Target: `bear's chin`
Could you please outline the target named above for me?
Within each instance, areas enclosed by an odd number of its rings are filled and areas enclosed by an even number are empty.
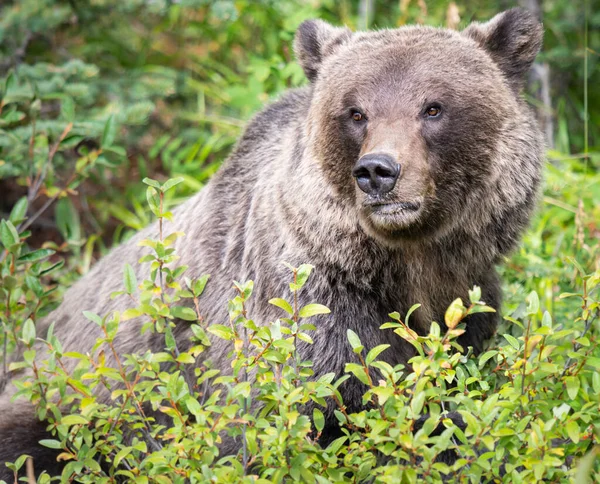
[[[359,222],[365,233],[378,241],[383,245],[394,248],[399,247],[407,243],[417,241],[426,237],[431,237],[432,233],[436,232],[435,225],[426,223],[426,211],[422,202],[400,202],[377,205],[362,206],[359,212]]]
[[[425,239],[435,239],[446,231],[442,220],[431,216],[426,206],[426,200],[413,203],[409,202],[389,203],[377,205],[363,205],[359,210],[358,220],[363,230],[367,235],[376,240],[382,245],[392,248],[396,248],[417,243]]]

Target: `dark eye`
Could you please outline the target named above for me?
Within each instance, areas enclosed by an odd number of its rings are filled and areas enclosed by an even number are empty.
[[[351,116],[354,122],[360,122],[366,120],[366,119],[365,115],[361,112],[355,109],[351,110]]]
[[[440,105],[435,104],[427,107],[425,111],[425,116],[428,117],[437,117],[441,114],[442,110]]]

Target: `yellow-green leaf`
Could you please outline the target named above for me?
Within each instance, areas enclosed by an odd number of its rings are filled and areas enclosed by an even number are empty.
[[[273,305],[282,309],[290,315],[293,315],[293,311],[292,307],[288,302],[283,299],[279,298],[273,298],[268,301],[268,302]]]
[[[568,396],[572,400],[576,399],[580,386],[580,381],[578,377],[574,376],[569,376],[565,378],[565,382]]]
[[[445,316],[445,322],[447,327],[451,329],[455,328],[462,319],[466,313],[466,308],[465,308],[461,298],[456,298],[451,304],[446,311]]]
[[[78,415],[68,415],[62,418],[60,423],[63,425],[69,426],[76,425],[84,425],[88,424],[88,420],[82,416]]]
[[[315,315],[324,314],[329,314],[330,310],[326,306],[319,304],[309,304],[300,309],[299,313],[299,317],[304,318],[310,317]]]
[[[566,425],[566,430],[567,434],[572,441],[576,444],[579,442],[580,438],[580,430],[579,426],[576,421],[572,420],[570,420]]]

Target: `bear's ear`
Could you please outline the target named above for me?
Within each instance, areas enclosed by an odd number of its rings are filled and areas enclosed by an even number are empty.
[[[308,79],[312,82],[317,78],[319,67],[324,58],[330,55],[341,45],[349,40],[352,34],[348,28],[344,28],[334,27],[327,23],[321,20],[307,20],[300,25],[296,33],[294,43],[294,49],[297,60],[303,69]]]
[[[542,26],[533,14],[523,9],[514,8],[497,15],[484,24],[474,23],[468,26],[462,33],[475,41],[486,50],[503,72],[513,88],[517,92],[523,87],[526,75],[540,50],[542,44],[543,32]]]

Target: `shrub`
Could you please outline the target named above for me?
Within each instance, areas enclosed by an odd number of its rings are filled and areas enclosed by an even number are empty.
[[[506,317],[515,335],[506,332],[484,353],[476,357],[456,343],[469,313],[494,310],[483,303],[477,286],[470,293],[470,302],[454,301],[445,314],[446,333],[433,321],[429,335],[420,337],[410,329],[410,314],[392,313],[380,330],[394,332],[414,346],[416,354],[407,365],[393,367],[377,358],[387,347],[364,348],[357,335],[349,329],[348,339],[357,359],[347,363],[344,377],[329,374],[311,381],[312,365],[295,351],[298,339],[311,343],[311,316],[329,311],[317,303],[297,308],[295,294],[310,282],[311,266],[290,267],[290,297],[269,301],[281,309],[281,319],[263,324],[255,323],[245,309],[253,288],[252,282],[233,283],[235,295],[229,304],[230,324],[206,326],[199,310],[208,275],[193,280],[185,277],[186,266],[172,264],[178,259],[171,244],[184,234],[172,233],[139,243],[152,249],[139,263],[149,264],[148,279],[137,282],[132,267],[123,268],[124,290],[112,296],[132,299],[131,307],[121,313],[100,315],[84,312],[90,323],[99,325],[103,333],[90,353],[64,352],[51,327],[46,335],[36,335],[34,321],[56,304],[43,281],[61,267],[46,260],[52,253],[48,248],[27,252],[23,235],[14,226],[21,219],[17,206],[9,219],[1,222],[1,239],[4,250],[0,310],[5,316],[4,345],[24,347],[23,362],[13,363],[10,369],[31,368],[34,377],[18,382],[18,395],[30,399],[54,436],[40,443],[55,450],[66,464],[61,479],[82,482],[111,482],[119,479],[135,482],[244,482],[249,481],[362,482],[438,482],[445,477],[457,482],[501,481],[508,482],[566,481],[574,476],[577,458],[595,454],[600,413],[596,396],[600,391],[600,353],[593,329],[600,312],[596,288],[600,285],[600,270],[590,274],[580,273],[581,289],[560,297],[577,299],[581,307],[572,325],[556,323],[547,311],[542,311],[537,292],[529,293],[521,318]],[[131,318],[144,318],[143,330],[164,334],[164,351],[117,355],[113,345],[120,324]],[[221,374],[202,358],[210,342],[207,332],[231,343],[232,373]],[[170,215],[163,207],[165,193],[182,181],[175,179],[162,184],[147,178],[147,195],[152,211],[167,228]],[[338,388],[347,378],[357,378],[366,385],[363,412],[347,413]],[[343,435],[323,448],[320,443],[324,422],[322,410],[332,398]],[[172,332],[175,320],[190,326],[194,336],[185,349],[178,347]],[[242,442],[239,453],[221,457],[217,444],[232,437]],[[100,385],[112,392],[110,402],[98,400],[93,391]],[[36,340],[47,346],[47,359],[36,361]],[[588,456],[579,469],[584,473],[594,464]],[[66,359],[78,360],[73,372],[66,371]],[[302,413],[308,401],[315,403],[312,415]],[[193,299],[195,310],[180,305],[183,299]],[[25,458],[9,465],[18,474]],[[104,354],[112,352],[117,365],[108,364]],[[49,476],[41,474],[37,482],[48,482]]]

